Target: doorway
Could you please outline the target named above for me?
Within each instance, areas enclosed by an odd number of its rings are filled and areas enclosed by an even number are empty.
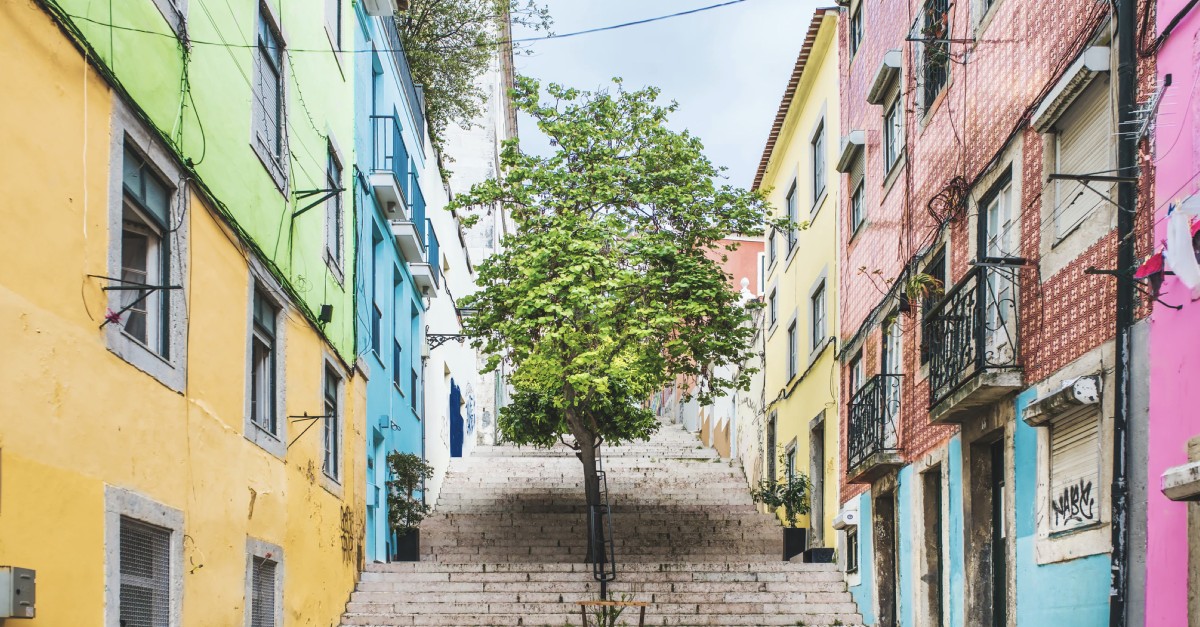
[[[461,408],[461,391],[458,385],[451,379],[450,388],[449,405],[450,427],[450,441],[451,457],[458,458],[463,456],[463,447],[465,436],[465,423]]]
[[[922,576],[926,598],[927,626],[932,627],[943,627],[944,601],[944,562],[942,500],[942,474],[941,465],[936,465],[922,474],[922,496],[924,527],[924,572]]]
[[[970,507],[967,545],[978,549],[968,553],[968,611],[979,619],[977,624],[993,627],[1008,627],[1008,570],[1006,516],[1005,512],[1006,464],[1005,439],[1002,432],[994,438],[981,440],[970,447]]]
[[[815,548],[825,546],[824,540],[825,514],[824,510],[825,490],[825,448],[824,444],[825,436],[824,410],[812,422],[810,429],[810,478],[811,482],[809,546]]]
[[[894,490],[875,496],[872,512],[875,548],[876,592],[878,607],[878,627],[898,627],[897,596],[897,569],[896,500]]]

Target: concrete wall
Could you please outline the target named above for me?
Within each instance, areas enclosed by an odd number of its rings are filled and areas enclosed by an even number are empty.
[[[23,124],[6,126],[6,225],[0,247],[0,335],[7,357],[0,365],[7,392],[0,396],[0,562],[34,568],[38,574],[37,617],[22,626],[116,625],[115,605],[105,597],[114,563],[116,511],[126,506],[180,525],[172,534],[176,599],[181,625],[241,625],[244,619],[248,545],[275,545],[282,570],[282,624],[337,624],[362,562],[364,393],[360,377],[352,377],[314,326],[289,303],[283,321],[281,356],[285,394],[279,417],[322,414],[322,376],[327,364],[343,375],[340,484],[323,478],[320,427],[300,436],[304,423],[288,423],[282,430],[289,444],[281,458],[250,440],[245,430],[246,353],[252,254],[201,196],[189,193],[179,229],[188,235],[185,283],[188,335],[185,388],[177,393],[116,355],[105,346],[105,283],[87,275],[109,275],[109,184],[112,168],[114,93],[36,4],[22,0],[0,4],[0,79],[9,92],[19,86],[23,97],[0,100],[0,115]],[[214,141],[208,159],[220,160]]]
[[[1200,419],[1190,387],[1200,369],[1200,356],[1195,348],[1200,345],[1200,306],[1190,298],[1189,290],[1174,276],[1164,277],[1160,293],[1166,303],[1184,308],[1178,312],[1156,304],[1153,309],[1149,342],[1150,366],[1150,402],[1146,568],[1145,625],[1182,624],[1188,614],[1188,597],[1200,595],[1196,590],[1188,590],[1189,554],[1183,549],[1188,533],[1188,504],[1169,501],[1159,489],[1159,479],[1167,468],[1188,462],[1187,441],[1200,434]],[[1166,40],[1157,56],[1159,86],[1168,73],[1173,81],[1159,107],[1156,134],[1154,216],[1154,242],[1164,241],[1169,206],[1197,193],[1195,173],[1200,166],[1200,102],[1196,70],[1200,63],[1200,15],[1193,9]],[[1157,33],[1185,7],[1186,0],[1161,0],[1156,7]],[[1200,563],[1200,556],[1193,552],[1191,559]],[[1194,572],[1200,565],[1192,563]]]

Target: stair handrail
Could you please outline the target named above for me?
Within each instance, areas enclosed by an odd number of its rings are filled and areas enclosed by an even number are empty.
[[[600,600],[608,600],[607,583],[616,579],[615,547],[606,476],[599,445],[596,449],[597,467],[597,478],[599,490],[599,504],[589,504],[588,526],[589,530],[589,556],[591,560],[594,580],[600,583]]]

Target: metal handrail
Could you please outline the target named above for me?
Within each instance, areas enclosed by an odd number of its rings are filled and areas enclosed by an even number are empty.
[[[611,511],[608,495],[607,481],[599,448],[597,446],[597,478],[599,490],[599,505],[589,505],[588,513],[589,547],[588,553],[592,563],[593,579],[600,583],[600,600],[607,600],[607,583],[616,579],[615,545],[613,534]]]
[[[427,260],[431,265],[433,282],[435,287],[440,286],[441,273],[440,250],[440,244],[436,234],[432,220],[427,218],[426,220],[427,244]]]
[[[424,151],[426,124],[424,108],[424,99],[413,79],[411,68],[408,62],[406,52],[399,33],[394,17],[381,17],[382,28],[387,39],[392,58],[396,66],[399,79],[409,105],[409,109],[412,114],[420,150]]]

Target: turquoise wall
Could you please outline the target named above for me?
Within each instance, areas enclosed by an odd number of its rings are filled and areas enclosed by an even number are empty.
[[[334,51],[325,27],[325,0],[266,0],[280,20],[285,47],[285,94],[288,182],[282,192],[252,148],[252,88],[259,0],[188,0],[186,32],[191,47],[183,45],[152,0],[36,0],[78,32],[101,65],[107,68],[173,149],[182,164],[190,164],[193,182],[208,190],[226,220],[243,233],[308,318],[318,326],[347,363],[354,358],[354,222],[349,194],[342,196],[345,206],[342,277],[329,270],[325,261],[325,223],[323,206],[293,218],[293,214],[309,202],[296,197],[296,191],[326,189],[327,142],[331,139],[341,148],[343,170],[342,188],[350,189],[354,159],[353,87],[349,73],[354,53]],[[344,4],[343,38],[351,38],[351,0],[339,0]],[[332,323],[317,325],[315,313],[325,304],[333,305]]]
[[[874,552],[873,543],[872,508],[870,492],[857,496],[860,522],[858,529],[859,537],[859,569],[860,581],[859,585],[850,586],[849,589],[867,626],[875,624],[874,607],[874,585],[873,558]]]
[[[1095,555],[1059,563],[1038,566],[1036,558],[1036,522],[1035,513],[1037,478],[1037,430],[1018,419],[1014,443],[1016,527],[1016,623],[1022,627],[1090,627],[1109,624],[1109,592],[1111,561],[1108,554]],[[1017,416],[1022,415],[1024,408],[1036,398],[1036,390],[1030,389],[1019,395],[1016,401]]]
[[[952,627],[966,626],[964,615],[965,590],[964,579],[964,527],[961,436],[955,435],[948,444],[947,457],[948,491],[947,497],[949,510],[948,527],[948,561],[947,565],[949,614],[948,623]]]

